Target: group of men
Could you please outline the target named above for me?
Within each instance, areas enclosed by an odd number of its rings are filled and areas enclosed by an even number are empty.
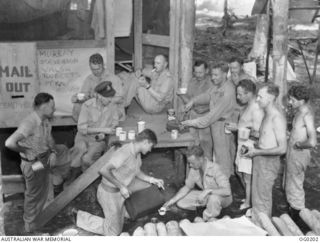
[[[304,192],[303,187],[304,173],[310,160],[310,150],[316,143],[313,112],[309,104],[309,92],[304,86],[296,86],[290,89],[288,94],[290,102],[297,111],[288,144],[285,116],[276,103],[280,88],[270,82],[257,89],[254,78],[244,72],[242,59],[232,58],[228,64],[222,62],[210,67],[203,61],[196,61],[194,65],[194,76],[190,82],[186,94],[176,92],[185,104],[185,112],[188,112],[190,119],[183,121],[181,125],[189,127],[195,139],[195,145],[187,149],[187,159],[190,169],[184,185],[175,196],[165,203],[164,207],[169,208],[176,203],[178,207],[191,210],[204,206],[203,217],[206,222],[218,216],[221,210],[232,203],[232,194],[229,179],[236,170],[245,188],[245,198],[239,209],[252,208],[252,218],[254,222],[259,212],[265,212],[270,218],[272,206],[272,188],[280,167],[280,156],[287,152],[285,190],[292,212],[296,214],[304,207]],[[81,95],[75,94],[71,99],[74,104],[73,115],[77,122],[78,130],[73,148],[69,149],[61,145],[56,145],[52,137],[50,121],[55,110],[54,99],[49,93],[39,93],[34,100],[34,112],[22,121],[19,127],[6,141],[7,147],[21,154],[21,169],[26,182],[24,214],[25,228],[27,232],[35,231],[36,226],[34,221],[46,205],[49,193],[49,184],[53,183],[56,194],[62,190],[63,183],[66,187],[80,174],[98,160],[105,160],[106,138],[125,117],[125,107],[129,106],[134,97],[146,113],[159,113],[172,106],[174,82],[168,68],[168,61],[165,55],[157,55],[154,60],[154,69],[119,75],[110,74],[105,70],[102,56],[94,53],[88,61],[92,74],[87,77],[80,91]],[[137,135],[135,141],[117,149],[100,171],[102,179],[97,192],[97,198],[103,210],[105,219],[82,211],[73,210],[77,226],[98,234],[109,235],[120,235],[126,213],[124,202],[133,192],[144,189],[152,184],[164,189],[164,181],[144,174],[141,170],[141,154],[147,154],[157,142],[156,133],[147,129]],[[239,134],[244,128],[250,131],[249,139]],[[197,185],[201,190],[196,190]]]

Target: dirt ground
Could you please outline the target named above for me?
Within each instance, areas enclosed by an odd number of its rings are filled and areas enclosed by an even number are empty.
[[[227,31],[225,37],[221,35],[218,28],[211,27],[206,29],[202,28],[197,30],[195,48],[196,58],[201,58],[212,61],[224,59],[234,55],[239,55],[245,58],[251,49],[254,33],[254,22],[251,18],[246,21],[242,21],[235,25],[235,27]],[[173,154],[171,150],[157,149],[143,159],[143,164],[142,168],[146,173],[165,180],[167,198],[173,195],[184,182],[184,173],[176,174],[176,163],[173,162]],[[44,227],[37,234],[49,233],[51,235],[57,235],[67,228],[73,228],[75,227],[70,216],[66,213],[71,206],[87,211],[93,214],[103,216],[102,211],[96,200],[96,191],[99,181],[96,181],[82,193]],[[315,209],[320,210],[320,146],[318,145],[312,152],[312,161],[306,172],[305,186],[306,196],[306,207],[310,209]],[[23,195],[12,195],[4,205],[3,209],[6,235],[27,235],[23,230],[23,222],[22,218],[23,210]],[[161,221],[166,222],[172,219],[179,220],[185,218],[192,220],[196,216],[201,214],[201,210],[194,212],[190,212],[176,209],[171,212],[167,213],[165,217],[159,216],[157,213],[146,216],[135,221],[126,221],[123,230],[127,232],[132,233],[137,226],[142,226],[152,218],[156,218]],[[233,202],[231,206],[223,210],[220,216],[228,215],[232,217],[237,217],[245,213],[239,210],[239,206],[244,196],[244,191],[236,177],[232,176],[230,180],[231,181],[233,196]],[[281,186],[282,176],[282,170],[275,184],[273,195],[273,215],[278,216],[287,211],[287,206],[284,192]],[[301,56],[297,56],[294,60],[298,77],[302,82],[307,82],[307,74]],[[316,112],[316,127],[320,126],[320,100],[316,94],[312,100],[312,104]],[[308,53],[308,64],[312,63],[313,53]],[[91,233],[78,229],[81,235],[92,235]],[[304,232],[309,229],[303,228]]]

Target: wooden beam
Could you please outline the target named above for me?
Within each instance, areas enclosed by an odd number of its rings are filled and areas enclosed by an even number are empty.
[[[115,47],[114,26],[114,21],[115,15],[114,17],[115,5],[114,0],[106,0],[105,3],[105,7],[106,35],[105,43],[106,49],[106,55],[107,59],[106,62],[106,66],[107,70],[111,73],[114,73],[115,69]]]
[[[181,35],[181,42],[180,46],[181,50],[180,54],[181,68],[180,75],[181,73],[181,87],[187,87],[189,82],[192,78],[193,56],[194,39],[195,21],[195,1],[186,0],[182,0],[182,4]]]
[[[174,88],[174,95],[179,85],[180,73],[179,59],[180,57],[180,39],[181,17],[181,0],[170,0],[170,37],[169,60],[169,67],[170,71],[173,76],[173,79],[175,83]],[[177,112],[178,106],[178,98],[175,94],[174,97],[174,108]]]
[[[36,45],[37,49],[47,49],[66,48],[104,48],[105,46],[105,41],[103,40],[71,40],[73,41],[67,40],[59,40],[55,41],[40,41],[36,42]]]
[[[108,151],[98,160],[90,167],[62,192],[49,204],[35,220],[35,224],[36,228],[40,228],[48,222],[61,210],[76,197],[93,182],[100,176],[99,171],[108,161],[111,157],[115,149],[112,148]]]
[[[280,92],[278,100],[278,104],[283,108],[283,99],[287,92],[286,73],[287,75],[287,62],[288,40],[288,18],[289,0],[271,0],[272,7],[273,13],[273,51],[272,55],[273,59],[273,77],[274,83],[278,85],[280,89]]]
[[[142,54],[143,56],[142,49],[142,0],[135,0],[133,1],[134,5],[134,68],[135,70],[143,68],[142,67]]]
[[[170,48],[168,47],[170,47],[170,38],[171,37],[162,35],[148,34],[142,34],[142,44],[157,46]]]

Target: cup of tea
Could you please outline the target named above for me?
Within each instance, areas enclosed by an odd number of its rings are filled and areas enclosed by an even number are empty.
[[[164,216],[165,215],[167,210],[166,209],[165,207],[161,207],[158,211],[159,215]]]
[[[123,128],[121,127],[117,127],[116,130],[116,136],[119,137],[120,136],[120,132],[124,131],[123,130]]]
[[[83,101],[85,97],[85,94],[83,93],[77,93],[77,98],[79,101]]]
[[[128,139],[130,140],[134,140],[135,138],[135,131],[134,130],[130,130],[128,133]]]
[[[125,131],[121,131],[119,135],[119,140],[122,141],[126,141],[127,137],[127,132]]]
[[[145,128],[145,121],[139,121],[138,124],[138,133],[142,132]]]
[[[177,139],[178,137],[178,130],[175,130],[175,129],[171,131],[171,138],[173,139]]]
[[[238,129],[238,137],[243,140],[248,140],[250,135],[250,129],[246,127],[242,127]]]
[[[187,88],[182,87],[180,88],[179,89],[179,93],[182,94],[186,94],[187,92]]]

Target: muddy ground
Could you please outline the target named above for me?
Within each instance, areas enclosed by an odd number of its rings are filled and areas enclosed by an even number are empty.
[[[197,29],[195,48],[195,54],[196,58],[202,58],[207,60],[214,61],[228,58],[232,55],[237,55],[246,57],[250,50],[252,45],[254,34],[254,19],[248,19],[245,21],[240,21],[234,28],[227,30],[225,37],[218,28],[213,27]],[[155,150],[144,158],[142,169],[147,173],[156,177],[164,178],[166,186],[166,198],[172,196],[184,182],[184,173],[176,174],[176,164],[173,160],[173,153],[169,150]],[[96,200],[96,191],[99,181],[96,181],[81,194],[36,234],[48,233],[54,235],[61,233],[62,230],[71,227],[75,227],[71,217],[67,214],[70,207],[75,207],[103,217],[102,211]],[[310,209],[315,209],[320,210],[320,146],[318,145],[312,152],[312,161],[306,172],[305,188],[306,194],[306,207]],[[26,235],[23,229],[23,222],[22,218],[23,210],[23,195],[17,194],[9,197],[4,205],[4,209],[5,235]],[[146,216],[135,221],[126,221],[123,230],[132,233],[137,226],[141,226],[155,217],[164,222],[166,222],[172,219],[179,220],[185,218],[192,220],[196,216],[201,214],[201,210],[195,212],[191,212],[180,210],[174,210],[163,217],[159,216],[157,213]],[[244,192],[236,176],[230,178],[233,194],[233,202],[231,206],[223,210],[220,216],[228,215],[232,217],[237,217],[246,213],[238,209],[244,196]],[[274,200],[273,209],[273,215],[278,216],[287,211],[287,206],[284,192],[281,186],[282,176],[282,170],[275,184],[273,195]],[[300,55],[297,55],[294,60],[299,80],[304,83],[308,83],[307,73]],[[319,94],[316,83],[314,95],[312,102],[316,112],[316,125],[320,127],[320,100],[316,94]],[[312,52],[307,52],[307,60],[310,66],[315,55]],[[78,229],[81,235],[92,235],[91,233]],[[304,232],[309,229],[303,228]],[[319,77],[316,81],[320,82]]]

